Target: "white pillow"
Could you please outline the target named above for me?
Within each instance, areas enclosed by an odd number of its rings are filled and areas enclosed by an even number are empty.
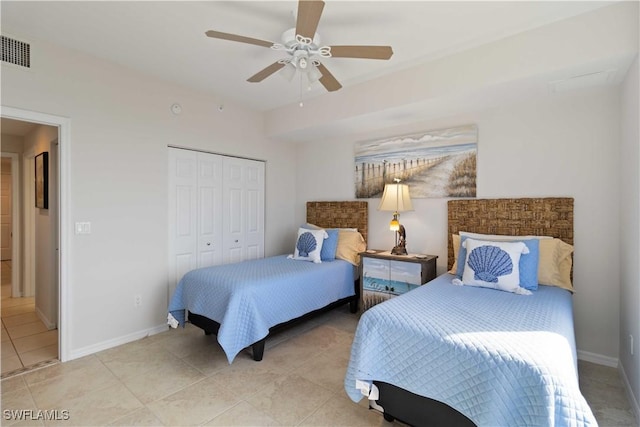
[[[539,284],[560,287],[568,290],[574,292],[573,286],[571,280],[572,257],[573,247],[560,239],[549,236],[514,236],[492,235],[483,234],[460,231],[458,236],[452,235],[454,254],[454,263],[449,273],[456,275],[460,236],[466,236],[468,238],[484,239],[498,241],[508,241],[528,239],[540,239],[539,251],[538,280]]]
[[[469,232],[463,231],[459,231],[459,234],[452,234],[452,242],[454,254],[454,262],[451,269],[448,272],[452,274],[456,274],[457,270],[458,255],[461,237],[462,236],[466,236],[469,238],[484,240],[501,241],[527,240],[532,239],[537,239],[541,240],[546,239],[554,239],[550,236],[537,236],[533,235],[521,236],[497,235],[493,235]]]
[[[527,295],[532,293],[520,286],[519,262],[521,255],[530,252],[525,243],[521,242],[506,242],[484,241],[467,238],[462,244],[466,248],[467,252],[462,280],[462,284],[466,285],[490,288]]]
[[[294,253],[295,254],[288,256],[293,259],[298,260],[310,261],[316,263],[321,263],[321,251],[324,239],[328,237],[327,232],[323,229],[313,230],[300,227],[298,231]]]

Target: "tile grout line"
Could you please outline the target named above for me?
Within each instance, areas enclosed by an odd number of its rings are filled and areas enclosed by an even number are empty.
[[[45,333],[50,331],[35,333],[17,338],[13,338],[5,322],[5,318],[17,316],[27,313],[21,313],[4,317],[0,316],[0,320],[12,346],[19,361],[22,366],[14,370],[4,373],[0,373],[0,379],[5,379],[19,374],[28,372],[34,369],[38,369],[41,367],[48,366],[59,360],[56,358],[43,360],[30,365],[26,365],[23,358],[25,354],[31,351],[36,351],[52,345],[52,344],[39,347],[23,352],[19,351],[15,343],[15,340],[37,335],[41,333]],[[24,324],[36,323],[38,322],[28,322]],[[22,325],[13,325],[16,326],[23,326]]]
[[[48,359],[50,360],[45,360],[28,366],[9,371],[0,375],[0,379],[3,380],[16,376],[24,374],[33,372],[46,367],[60,363],[59,359]]]

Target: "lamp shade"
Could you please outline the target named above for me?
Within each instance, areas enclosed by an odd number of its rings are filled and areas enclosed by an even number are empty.
[[[413,211],[412,204],[409,193],[409,186],[405,184],[399,184],[386,184],[384,190],[382,198],[378,207],[378,210],[385,211],[399,212],[408,211]]]
[[[291,63],[287,63],[282,69],[279,74],[284,77],[284,78],[290,82],[291,82],[294,77],[296,74],[297,70],[295,66]]]
[[[307,71],[307,76],[310,84],[317,82],[323,76],[322,74],[315,65],[310,66]]]

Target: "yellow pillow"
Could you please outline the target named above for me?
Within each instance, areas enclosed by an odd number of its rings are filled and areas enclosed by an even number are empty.
[[[454,262],[452,266],[451,270],[449,270],[449,273],[455,275],[457,270],[457,261],[459,252],[461,236],[457,234],[452,234],[452,241],[454,258]]]
[[[538,269],[538,284],[556,286],[573,292],[573,286],[571,280],[571,274],[573,246],[559,239],[555,238],[553,239],[541,239],[539,249],[540,255]]]
[[[359,265],[360,259],[359,253],[366,250],[366,243],[362,235],[357,231],[349,231],[340,229],[338,235],[338,243],[336,253],[336,258],[345,260],[355,265]]]

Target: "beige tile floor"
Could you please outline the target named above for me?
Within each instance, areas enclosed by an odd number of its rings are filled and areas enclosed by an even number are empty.
[[[132,425],[279,426],[384,426],[389,425],[380,414],[367,408],[366,402],[352,403],[343,390],[343,381],[357,319],[345,306],[268,339],[264,360],[254,363],[248,351],[242,352],[230,366],[214,337],[204,335],[201,330],[190,325],[183,329],[172,330],[75,360],[50,366],[2,380],[2,409],[59,410],[58,418],[70,417],[66,421],[29,422],[23,425]],[[592,406],[601,427],[637,426],[616,369],[580,361],[581,383],[585,396]],[[2,419],[4,425],[19,424],[14,420]]]
[[[57,330],[48,330],[36,314],[35,309],[35,302],[33,297],[11,298],[11,261],[2,261],[0,268],[1,292],[1,306],[0,310],[2,339],[0,348],[1,358],[1,372],[3,376],[20,369],[58,358]]]

